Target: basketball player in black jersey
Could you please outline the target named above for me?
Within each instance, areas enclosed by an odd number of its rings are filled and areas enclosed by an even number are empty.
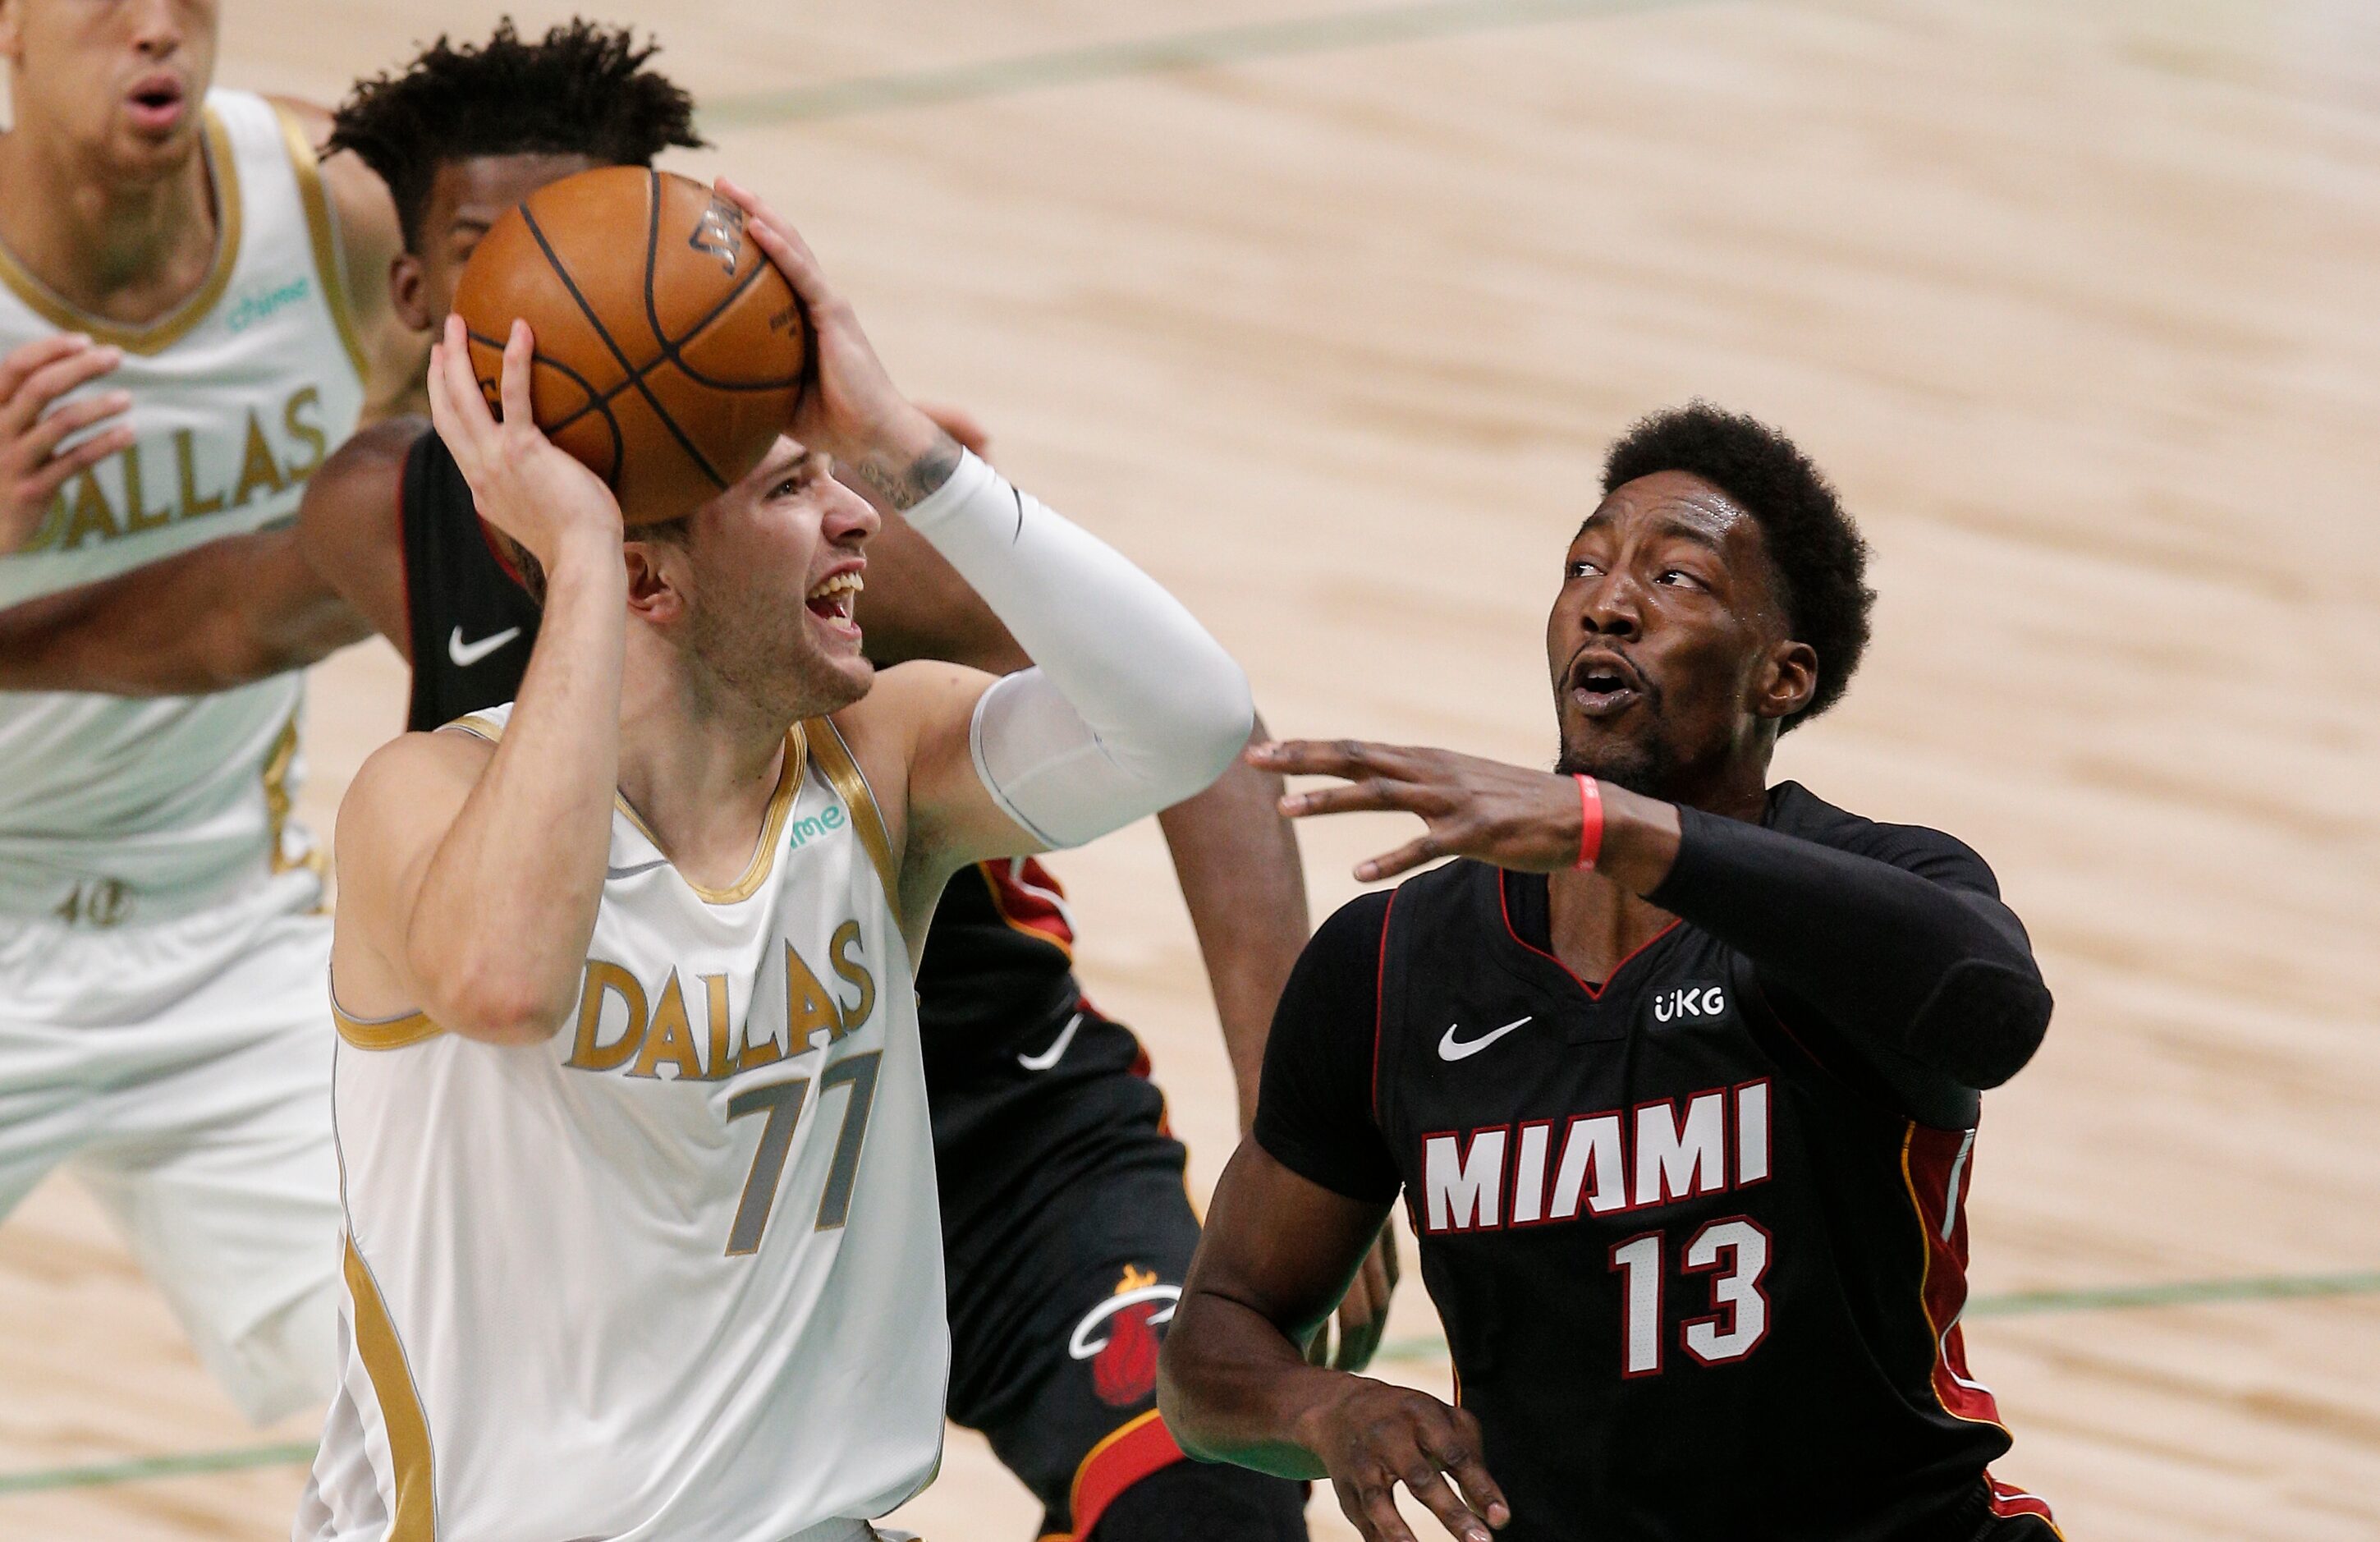
[[[1570,543],[1547,635],[1561,747],[1553,775],[1430,749],[1284,743],[1251,752],[1266,769],[1348,780],[1283,800],[1291,814],[1398,808],[1427,820],[1423,836],[1356,870],[1366,880],[1459,858],[1341,909],[1305,952],[1274,1021],[1255,1132],[1225,1172],[1163,1361],[1161,1405],[1191,1450],[1292,1476],[1330,1476],[1350,1518],[1374,1542],[1411,1542],[1391,1496],[1402,1485],[1465,1542],[2047,1542],[2048,1508],[1985,1471],[2010,1444],[1961,1342],[1967,1235],[1962,1214],[1982,1090],[2019,1071],[2045,1034],[2052,1008],[2021,926],[1976,854],[1937,831],[1871,822],[1767,774],[1777,737],[1840,697],[1868,637],[1864,546],[1828,484],[1786,439],[1757,423],[1699,404],[1643,421],[1610,454],[1601,500]],[[1299,1349],[1402,1192],[1451,1345],[1460,1405],[1305,1362]]]
[[[1156,1354],[1198,1233],[1183,1182],[1184,1160],[1135,1037],[1086,1002],[1072,972],[1073,924],[1062,894],[1040,864],[1026,859],[969,868],[953,880],[937,912],[919,971],[919,1014],[935,1131],[953,1339],[951,1415],[978,1430],[1044,1503],[1043,1536],[1114,1542],[1281,1542],[1305,1536],[1300,1485],[1187,1462],[1153,1408]],[[0,613],[0,688],[97,688],[132,694],[224,687],[305,663],[378,630],[413,663],[409,727],[427,729],[516,695],[540,614],[488,541],[457,467],[423,419],[366,429],[315,473],[297,528],[222,541],[44,605]],[[504,27],[484,47],[433,46],[401,73],[362,86],[339,113],[336,140],[392,183],[407,248],[390,277],[397,310],[425,331],[443,316],[476,239],[504,210],[552,180],[598,164],[647,164],[667,145],[694,143],[690,103],[625,34],[577,22],[528,42]],[[1307,928],[1294,843],[1274,807],[1279,776],[1245,767],[1163,818],[1248,1110],[1270,1008]],[[860,614],[875,662],[929,656],[1003,673],[1029,662],[984,604],[899,516],[883,510]],[[1341,1316],[1337,1363],[1359,1366],[1378,1342],[1393,1279],[1393,1252],[1375,1251]],[[946,427],[979,448],[967,423],[943,413]]]

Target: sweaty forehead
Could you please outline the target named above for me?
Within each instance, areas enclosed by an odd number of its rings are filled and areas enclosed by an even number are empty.
[[[1579,535],[1601,528],[1653,528],[1673,532],[1723,549],[1757,535],[1757,524],[1719,488],[1690,472],[1670,470],[1649,474],[1612,489],[1581,526]]]

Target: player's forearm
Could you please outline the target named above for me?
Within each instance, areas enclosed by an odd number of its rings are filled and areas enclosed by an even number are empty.
[[[597,540],[566,549],[551,569],[545,613],[520,692],[491,762],[435,852],[416,894],[405,940],[410,975],[422,986],[431,1018],[459,1033],[497,1042],[535,1042],[549,1034],[576,1001],[605,876],[618,768],[625,580],[616,546]]]
[[[1225,1461],[1291,1479],[1318,1479],[1329,1475],[1307,1430],[1355,1377],[1308,1365],[1299,1345],[1266,1317],[1241,1302],[1195,1287],[1184,1293],[1161,1350],[1157,1400],[1167,1427],[1186,1452],[1206,1461]]]
[[[0,611],[0,689],[81,691],[128,696],[194,695],[236,687],[312,663],[370,634],[370,627],[309,570],[288,528],[226,538],[114,577]]]
[[[961,459],[936,481],[941,446],[912,463],[910,483],[934,489],[906,509],[909,521],[983,598],[1037,665],[1003,680],[987,693],[977,715],[976,751],[987,782],[1011,816],[1050,845],[1075,844],[1184,799],[1211,783],[1245,742],[1254,710],[1244,673],[1178,601],[1112,549],[1014,488],[944,437],[940,445]]]
[[[1293,825],[1278,810],[1284,780],[1237,759],[1208,790],[1160,813],[1160,820],[1201,949],[1235,1084],[1243,1133],[1253,1121],[1268,1033],[1275,1007],[1310,931],[1304,873]],[[1259,718],[1251,738],[1269,736]]]

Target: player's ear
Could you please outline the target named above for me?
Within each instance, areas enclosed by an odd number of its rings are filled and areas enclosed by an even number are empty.
[[[1787,639],[1771,644],[1755,682],[1753,710],[1756,716],[1772,720],[1786,718],[1806,707],[1816,688],[1819,677],[1816,652],[1806,643]]]
[[[682,545],[665,540],[628,539],[623,547],[627,574],[627,603],[631,614],[652,625],[665,626],[683,621],[687,612],[689,597],[682,586],[690,579],[690,566]]]
[[[388,281],[394,312],[407,329],[416,333],[427,334],[435,331],[443,318],[430,315],[425,294],[425,277],[420,259],[410,252],[401,251],[391,261]],[[0,0],[0,6],[10,4],[12,0]]]

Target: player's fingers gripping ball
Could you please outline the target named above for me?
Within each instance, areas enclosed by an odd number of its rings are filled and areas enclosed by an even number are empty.
[[[471,369],[492,407],[499,402],[502,355],[514,319],[527,320],[536,340],[528,395],[536,425],[613,489],[628,526],[678,518],[728,488],[752,469],[792,418],[809,377],[809,326],[795,292],[747,232],[746,212],[691,179],[638,167],[605,167],[552,183],[501,218],[480,243],[456,288],[455,310],[468,328]]]

